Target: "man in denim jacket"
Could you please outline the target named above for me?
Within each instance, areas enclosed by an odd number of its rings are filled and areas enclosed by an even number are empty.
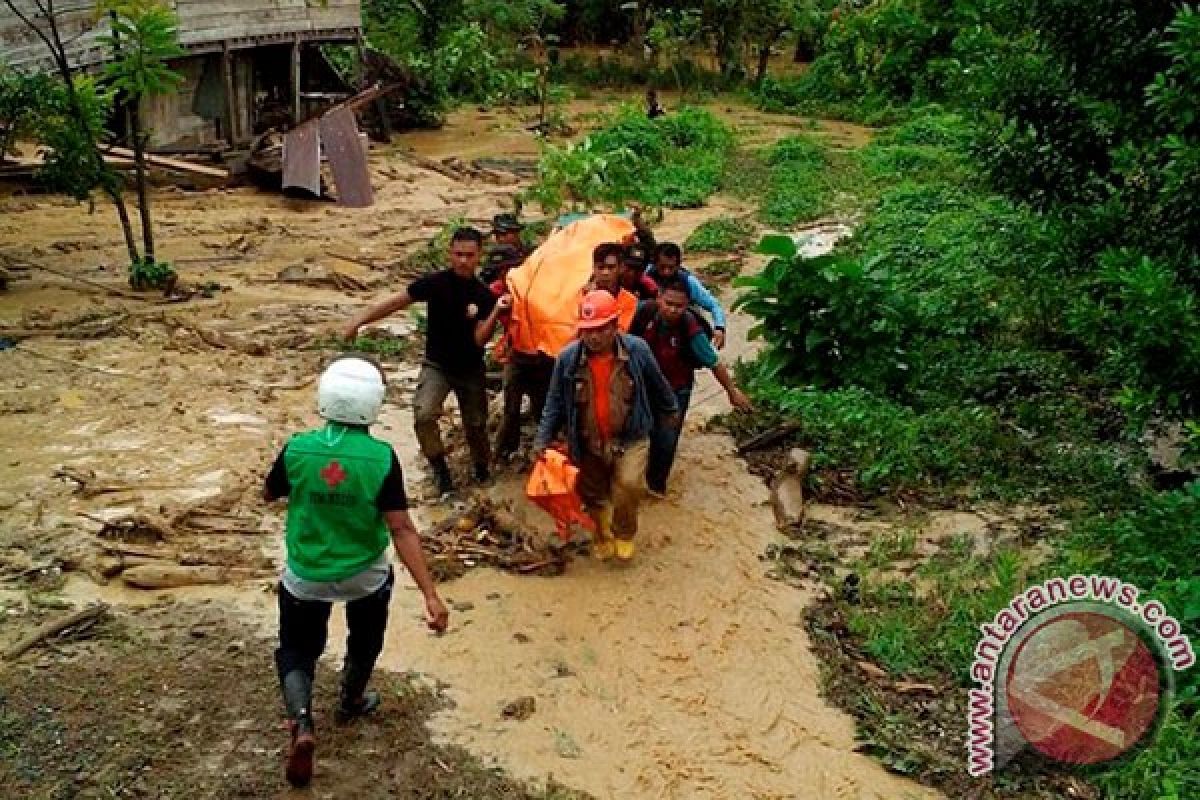
[[[540,455],[565,428],[569,457],[580,469],[577,491],[596,524],[593,554],[601,560],[616,556],[624,562],[633,557],[639,505],[645,494],[650,432],[660,425],[678,426],[679,410],[674,393],[644,341],[618,332],[618,305],[610,292],[596,289],[585,296],[582,306],[578,340],[567,346],[557,358],[534,449]]]

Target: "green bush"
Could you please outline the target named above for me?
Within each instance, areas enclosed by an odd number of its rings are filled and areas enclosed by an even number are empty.
[[[650,205],[679,208],[699,206],[720,187],[734,140],[728,127],[708,111],[688,107],[656,120],[648,119],[642,110],[632,105],[623,107],[605,126],[578,143],[562,146],[544,145],[539,165],[539,182],[524,196],[540,203],[548,211],[605,204],[618,206],[633,200]]]
[[[765,161],[769,169],[769,179],[759,215],[764,223],[781,228],[787,228],[800,222],[813,220],[833,210],[833,203],[843,176],[833,166],[831,155],[822,142],[810,135],[802,134],[782,139],[766,151]]]
[[[689,252],[730,253],[743,248],[749,243],[755,231],[755,226],[747,220],[724,216],[720,216],[704,222],[691,233],[684,244]]]

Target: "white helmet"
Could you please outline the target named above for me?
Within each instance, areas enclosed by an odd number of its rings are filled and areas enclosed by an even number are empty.
[[[321,375],[318,386],[318,412],[325,420],[356,425],[370,425],[377,419],[385,394],[385,386],[383,376],[378,368],[370,362],[362,358],[348,357],[333,362]]]

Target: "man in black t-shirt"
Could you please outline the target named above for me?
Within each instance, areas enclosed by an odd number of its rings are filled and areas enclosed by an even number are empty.
[[[491,339],[501,314],[512,304],[507,294],[497,300],[476,274],[481,259],[483,235],[473,228],[460,228],[451,236],[450,268],[418,278],[404,291],[360,313],[347,324],[342,333],[349,339],[356,337],[360,328],[419,302],[427,303],[426,351],[414,398],[414,427],[423,454],[429,460],[440,491],[446,493],[454,488],[438,423],[446,397],[451,391],[455,392],[474,465],[475,479],[481,483],[489,481],[490,447],[486,431],[488,409],[485,382],[484,345]]]

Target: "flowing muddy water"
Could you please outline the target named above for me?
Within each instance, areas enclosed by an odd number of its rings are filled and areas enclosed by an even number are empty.
[[[416,593],[396,592],[383,668],[421,671],[445,686],[456,705],[435,719],[438,733],[526,778],[555,779],[600,797],[902,798],[935,796],[855,752],[853,721],[820,699],[818,666],[800,621],[811,594],[768,580],[759,556],[776,535],[767,489],[735,458],[730,438],[701,432],[704,420],[727,407],[723,395],[707,375],[698,386],[669,496],[644,508],[637,560],[625,569],[578,560],[559,578],[523,578],[480,568],[443,588],[455,609],[449,634],[424,635]],[[388,263],[454,215],[483,220],[506,205],[512,187],[470,184],[418,169],[386,150],[372,157],[379,203],[365,212],[291,201],[251,190],[156,193],[161,251],[180,261],[184,280],[227,286],[213,298],[170,306],[118,299],[39,273],[0,297],[0,325],[9,329],[115,314],[128,315],[113,334],[80,341],[37,336],[0,355],[7,367],[0,376],[0,434],[8,443],[0,466],[3,546],[26,550],[33,563],[49,549],[86,564],[97,520],[204,500],[262,519],[271,536],[207,538],[201,545],[244,564],[279,557],[281,516],[257,503],[259,477],[288,433],[314,423],[311,379],[323,356],[307,347],[348,313],[403,280],[341,257]],[[0,199],[0,252],[113,283],[123,250],[111,221],[50,197]],[[270,628],[274,603],[267,577],[224,586],[144,593],[73,576],[65,589],[67,598],[133,604],[175,598],[210,601]],[[442,132],[398,136],[397,148],[412,147],[428,157],[533,154],[522,134],[465,110]],[[392,364],[395,386],[377,432],[398,447],[413,489],[423,474],[411,432],[412,365]],[[277,272],[296,263],[339,270],[373,287],[358,293],[278,282]],[[709,208],[669,213],[658,228],[660,238],[680,239],[708,217],[748,210],[718,198]],[[531,524],[549,527],[520,497],[520,479],[509,477],[491,492],[512,500]],[[522,723],[501,717],[502,706],[525,695],[535,699],[536,711]],[[747,319],[732,317],[729,355],[748,355]],[[93,474],[90,490],[55,474],[63,465]],[[211,345],[204,332],[218,331],[252,347]],[[814,229],[809,247],[828,247],[838,230]],[[417,512],[423,523],[453,510],[435,506]],[[743,121],[766,125],[757,112],[743,111]]]

